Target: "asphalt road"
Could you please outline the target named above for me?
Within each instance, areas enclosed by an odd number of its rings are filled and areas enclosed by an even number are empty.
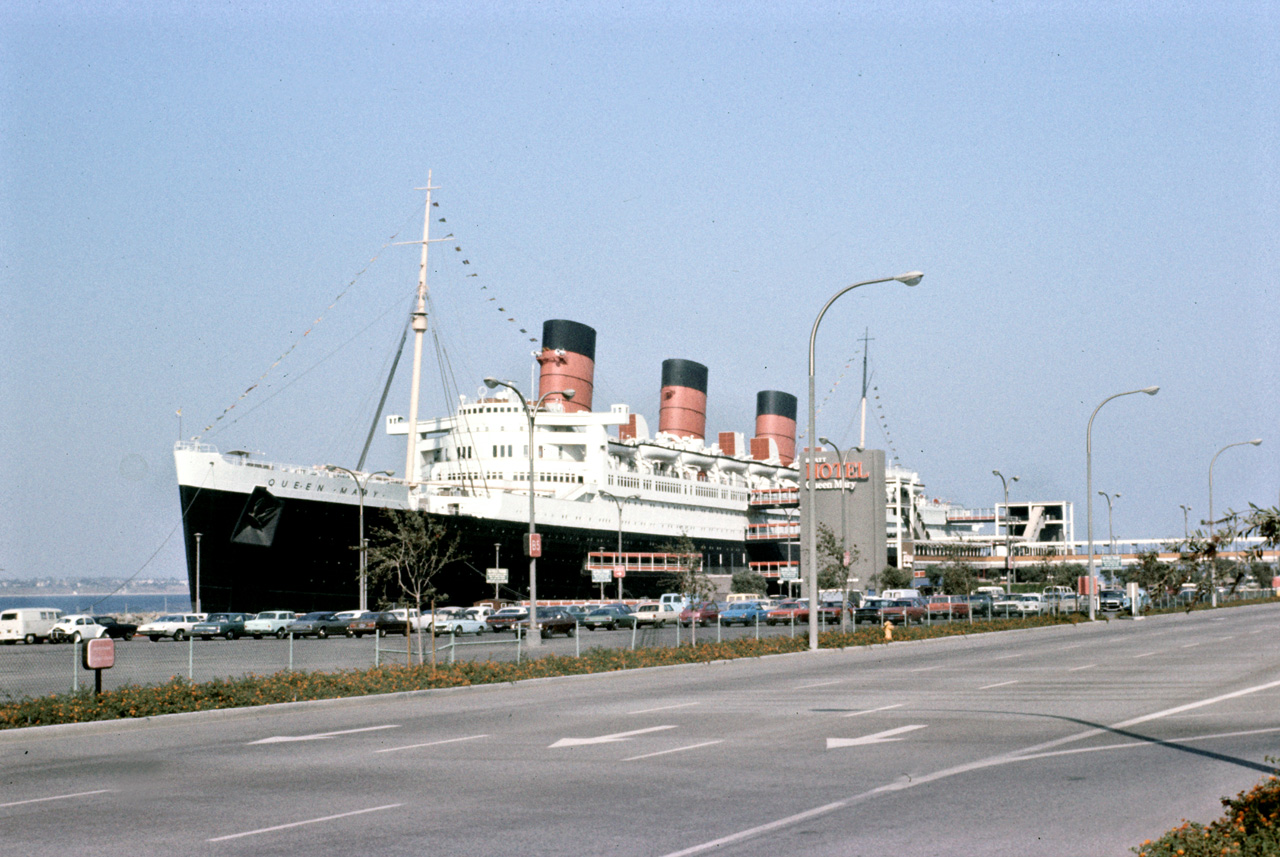
[[[1280,754],[1280,605],[1263,606],[720,663],[381,697],[0,733],[0,828],[6,854],[218,854],[693,855],[1118,855],[1190,817],[1208,822],[1220,812],[1217,797],[1253,786],[1270,768],[1264,757]]]

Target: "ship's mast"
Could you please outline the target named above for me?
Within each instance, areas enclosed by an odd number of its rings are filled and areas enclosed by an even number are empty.
[[[406,460],[404,479],[410,483],[417,481],[416,462],[417,429],[423,336],[427,328],[426,298],[427,292],[427,270],[431,208],[431,191],[438,188],[431,186],[431,171],[429,171],[427,186],[417,190],[426,190],[426,199],[416,306],[411,316],[411,325],[414,332],[414,352]]]
[[[866,449],[865,433],[866,411],[867,404],[868,384],[867,366],[869,336],[869,327],[864,332],[864,336],[862,340],[864,344],[864,353],[862,371],[861,421],[859,448]]]

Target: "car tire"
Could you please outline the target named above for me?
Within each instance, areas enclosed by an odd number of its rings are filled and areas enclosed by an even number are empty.
[[[212,636],[210,635],[202,635],[201,634],[200,639],[207,642],[212,640]]]
[[[571,626],[566,628],[566,633],[565,631],[567,637],[574,637],[574,628],[575,627]]]
[[[257,640],[261,640],[264,636],[261,634],[256,633],[252,635],[253,639]]]
[[[133,633],[127,633],[123,635],[123,641],[131,641],[135,635]]]
[[[230,642],[236,640],[239,636],[233,631],[228,631],[225,636],[225,639]]]
[[[82,637],[81,632],[77,631],[72,634],[70,639],[73,644],[77,644],[82,641]]]
[[[55,628],[50,633],[49,640],[53,643],[59,643],[64,641],[65,633],[61,628]],[[28,635],[27,643],[33,642],[34,635]]]
[[[180,629],[174,632],[173,637],[176,642],[181,642],[187,639],[187,634]]]
[[[482,636],[485,630],[485,626],[481,625],[481,626],[477,628],[476,633],[475,631],[477,637]]]
[[[149,640],[153,642],[157,642],[161,639],[161,635],[151,634],[153,635],[149,635]]]
[[[323,627],[316,630],[316,637],[319,639],[325,639],[330,635],[327,629]]]
[[[282,628],[277,630],[275,634],[276,638],[281,640],[286,639],[287,633],[284,628]]]

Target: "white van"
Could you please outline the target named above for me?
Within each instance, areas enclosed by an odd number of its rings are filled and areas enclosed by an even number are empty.
[[[663,605],[669,606],[677,612],[680,612],[689,608],[690,604],[689,599],[685,595],[678,593],[665,593],[660,596],[659,603]]]
[[[908,589],[887,589],[880,593],[879,597],[890,600],[901,599],[912,599],[921,597],[919,589],[910,588]]]
[[[0,643],[13,644],[22,639],[29,644],[44,642],[48,638],[53,627],[62,616],[62,611],[55,608],[44,607],[40,608],[20,608],[0,611]]]

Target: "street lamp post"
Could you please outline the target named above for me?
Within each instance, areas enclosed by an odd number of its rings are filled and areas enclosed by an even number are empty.
[[[815,357],[815,343],[819,326],[826,312],[837,299],[852,290],[862,286],[892,281],[901,282],[908,286],[916,286],[921,280],[924,274],[916,270],[897,276],[862,281],[843,288],[828,300],[816,317],[809,340],[808,357],[808,424],[806,438],[809,448],[806,464],[808,508],[801,525],[807,531],[807,542],[809,561],[809,588],[810,592],[809,629],[809,650],[816,651],[818,647],[818,629],[816,603],[817,589],[816,538],[815,516],[816,506],[816,470],[813,459],[816,448]]]
[[[615,552],[620,559],[622,549],[622,506],[628,500],[637,499],[640,495],[631,495],[620,497],[602,489],[600,495],[608,498],[616,504],[618,512],[617,547]],[[617,581],[618,593],[617,597],[620,602],[623,596],[623,578],[618,576]],[[603,597],[603,584],[602,586],[602,599]]]
[[[1019,476],[1013,476],[1008,479],[998,470],[993,470],[992,473],[1001,479],[1004,493],[1005,524],[1006,548],[1005,561],[1006,579],[1010,596],[1013,595],[1014,574],[1011,561],[1011,546],[1009,516],[1009,496],[1008,481],[1016,482],[1020,480]],[[998,536],[1000,523],[997,515],[996,526]]]
[[[333,465],[325,465],[325,469],[341,471],[349,475],[356,484],[358,500],[358,542],[356,548],[359,552],[358,565],[359,586],[358,599],[358,609],[362,612],[367,611],[367,546],[365,538],[364,519],[364,498],[369,480],[374,476],[381,475],[390,476],[394,474],[390,471],[379,471],[365,475],[364,483],[362,485],[357,473],[344,467]]]
[[[1095,408],[1088,421],[1086,436],[1086,481],[1088,545],[1088,577],[1090,590],[1094,587],[1095,575],[1092,507],[1093,503],[1091,443],[1091,433],[1093,421],[1100,409],[1108,402],[1118,397],[1142,393],[1155,396],[1159,390],[1158,385],[1115,394],[1105,399]],[[1089,619],[1093,622],[1096,618],[1095,600],[1091,590],[1087,595],[1089,606]]]
[[[1184,512],[1184,538],[1189,540],[1189,531],[1188,514],[1192,507],[1180,503],[1179,506]]]
[[[500,386],[508,388],[517,395],[526,414],[528,426],[528,498],[529,572],[529,610],[528,621],[529,631],[526,645],[537,648],[541,643],[537,630],[536,609],[536,577],[537,557],[532,545],[536,533],[535,514],[535,469],[534,434],[536,413],[548,396],[559,395],[568,400],[573,398],[575,390],[553,391],[543,394],[532,407],[516,386],[511,383],[487,376],[483,382],[490,389]]]
[[[1209,468],[1209,510],[1208,529],[1210,543],[1213,538],[1214,519],[1213,506],[1213,468],[1218,456],[1227,449],[1234,447],[1246,445],[1258,446],[1262,443],[1261,438],[1229,444],[1223,447],[1214,455]],[[1211,559],[1210,568],[1211,596],[1211,606],[1217,607],[1217,594],[1215,561]]]
[[[1105,492],[1099,490],[1097,493],[1106,499],[1108,508],[1109,555],[1115,555],[1115,544],[1113,528],[1113,500],[1122,497],[1119,492],[1109,495]],[[1112,579],[1113,586],[1115,582],[1115,576],[1113,570]]]

